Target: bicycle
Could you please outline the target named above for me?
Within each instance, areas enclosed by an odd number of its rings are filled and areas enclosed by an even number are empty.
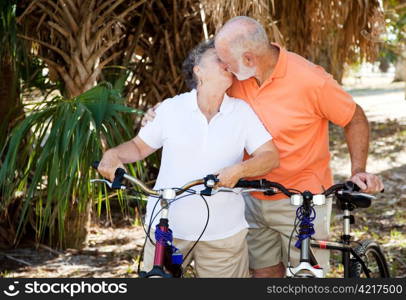
[[[139,277],[161,277],[166,278],[183,276],[182,264],[183,257],[172,243],[173,239],[168,220],[169,204],[177,200],[176,197],[186,192],[190,194],[198,193],[190,188],[203,184],[205,188],[199,192],[201,196],[211,196],[219,192],[232,192],[236,193],[251,192],[262,192],[266,195],[273,195],[282,193],[289,197],[292,205],[298,206],[296,217],[290,240],[290,244],[294,233],[299,225],[298,240],[296,245],[300,250],[300,264],[294,268],[288,263],[286,277],[313,278],[311,277],[321,278],[325,275],[322,268],[318,264],[311,247],[329,250],[338,250],[342,252],[342,263],[344,267],[344,278],[365,276],[370,277],[390,277],[388,265],[379,245],[373,241],[351,241],[350,226],[356,220],[351,213],[355,208],[364,208],[369,207],[374,196],[359,192],[359,188],[352,182],[347,182],[334,185],[321,194],[314,194],[308,191],[302,192],[287,188],[280,184],[263,179],[257,180],[239,180],[234,188],[215,188],[218,180],[215,175],[208,175],[204,178],[192,181],[179,188],[171,188],[159,190],[153,190],[149,188],[141,181],[125,173],[125,169],[116,169],[115,177],[112,183],[104,179],[94,179],[90,182],[104,182],[112,189],[128,189],[121,183],[124,178],[139,186],[145,194],[159,198],[161,207],[161,217],[155,232],[156,243],[153,268],[147,272],[139,272]],[[312,222],[315,218],[313,206],[326,204],[326,198],[332,195],[337,198],[337,205],[343,212],[343,234],[339,242],[317,240],[310,238],[314,233]],[[204,232],[204,229],[199,238],[185,256],[185,259],[197,243]],[[290,262],[290,245],[287,255]],[[370,266],[377,270],[371,273]],[[97,169],[97,162],[92,165]],[[146,234],[149,239],[149,229]],[[368,257],[372,254],[372,259]]]
[[[170,228],[168,218],[169,206],[173,201],[180,200],[176,197],[186,192],[190,195],[198,193],[196,191],[189,189],[195,186],[204,184],[206,188],[200,192],[200,196],[208,196],[212,195],[211,190],[218,181],[215,175],[209,175],[201,179],[192,181],[179,188],[168,188],[160,190],[153,190],[147,187],[147,185],[138,179],[127,174],[124,169],[118,168],[115,172],[115,177],[112,183],[105,179],[91,179],[90,182],[102,182],[112,189],[126,190],[128,187],[122,184],[123,178],[135,184],[141,188],[142,192],[149,196],[158,197],[162,209],[157,213],[161,213],[161,217],[155,231],[155,237],[156,243],[154,243],[149,235],[150,227],[147,232],[144,228],[146,235],[155,246],[155,251],[153,268],[147,272],[144,271],[138,272],[141,278],[160,277],[165,278],[169,278],[173,277],[178,278],[183,276],[182,263],[191,252],[203,234],[208,222],[197,240],[185,256],[185,259],[183,256],[173,244],[173,236]],[[99,162],[94,162],[92,166],[97,169]],[[150,225],[152,224],[153,220],[151,220]],[[207,210],[208,206],[206,202]]]
[[[209,220],[209,208],[206,201],[206,206],[208,211],[206,224],[198,239],[195,242],[184,257],[173,244],[173,236],[172,231],[169,227],[168,215],[170,204],[186,196],[175,198],[184,193],[188,193],[188,195],[199,194],[204,198],[204,196],[211,196],[219,192],[231,192],[238,193],[243,192],[266,191],[250,188],[239,191],[235,189],[227,188],[222,188],[214,189],[218,180],[216,176],[211,174],[201,179],[192,181],[179,188],[169,188],[158,190],[149,189],[146,184],[134,177],[127,174],[124,169],[118,168],[115,172],[115,176],[113,182],[103,179],[91,179],[91,183],[98,182],[104,183],[111,189],[127,190],[129,188],[122,184],[123,178],[138,186],[144,194],[158,198],[161,208],[154,218],[160,213],[161,215],[159,222],[155,230],[155,238],[156,242],[154,243],[150,236],[150,227],[154,220],[150,220],[148,231],[144,229],[146,236],[155,246],[155,250],[153,268],[147,272],[143,271],[138,271],[139,277],[144,278],[158,277],[163,278],[181,278],[184,274],[182,264],[202,237]],[[198,192],[190,189],[199,185],[204,185],[204,189]],[[92,166],[97,169],[99,162],[94,162]],[[151,215],[152,219],[154,212],[155,206]]]
[[[244,187],[255,187],[261,189],[276,189],[291,199],[291,205],[297,206],[296,216],[292,233],[289,240],[288,259],[288,265],[286,269],[286,276],[304,278],[313,277],[320,278],[325,277],[323,270],[319,265],[312,251],[312,248],[341,251],[342,255],[342,263],[344,267],[344,278],[357,278],[363,276],[368,278],[372,277],[383,278],[390,277],[389,268],[384,255],[378,243],[372,240],[356,241],[351,241],[350,226],[355,223],[355,219],[351,212],[357,208],[366,208],[370,206],[372,201],[375,197],[371,195],[359,192],[359,187],[351,181],[334,185],[321,194],[314,194],[308,191],[301,192],[296,190],[289,189],[280,184],[263,180],[253,182],[245,181]],[[312,239],[311,236],[315,233],[312,222],[316,218],[313,206],[326,205],[326,198],[333,195],[337,199],[336,203],[337,207],[343,211],[343,233],[339,242]],[[297,231],[299,225],[298,240],[295,245],[300,251],[300,262],[296,267],[292,267],[290,261],[290,249],[293,233]],[[243,186],[240,181],[239,186]],[[268,195],[273,193],[268,191]]]

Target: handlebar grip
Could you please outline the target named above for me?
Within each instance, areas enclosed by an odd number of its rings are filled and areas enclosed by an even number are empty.
[[[353,182],[351,181],[346,181],[344,184],[346,189],[352,191],[357,192],[361,190],[359,186]]]
[[[117,168],[115,172],[115,176],[111,187],[113,189],[121,189],[123,178],[124,180],[124,174],[125,176],[126,172],[125,170],[121,168]],[[92,163],[92,167],[97,170],[100,163],[100,161],[95,161]]]
[[[125,176],[126,172],[125,170],[121,168],[117,168],[115,172],[115,177],[112,183],[112,188],[115,189],[121,189],[123,178],[124,180],[124,174]]]
[[[259,188],[257,189],[263,188],[260,180],[251,180],[253,181],[245,180],[239,180],[235,186],[237,188]]]

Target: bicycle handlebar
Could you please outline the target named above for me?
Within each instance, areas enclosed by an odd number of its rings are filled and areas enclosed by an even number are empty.
[[[251,181],[245,180],[240,180],[235,187],[247,188],[266,189],[270,189],[275,188],[284,194],[288,197],[290,197],[294,194],[298,194],[300,192],[292,192],[287,188],[280,184],[275,182],[271,182],[264,179],[259,180],[255,180]],[[348,182],[336,184],[332,186],[322,193],[320,193],[326,196],[326,197],[334,193],[339,190],[346,190],[355,192],[360,191],[360,188],[354,183],[350,181],[346,181]]]
[[[117,168],[115,172],[115,176],[111,186],[111,188],[116,189],[121,189],[123,179],[126,179],[132,182],[137,185],[147,194],[155,196],[160,196],[160,191],[151,189],[147,186],[146,187],[145,183],[138,179],[134,177],[127,174],[125,170],[121,168]],[[202,179],[198,179],[200,180],[195,180],[190,182],[186,184],[177,191],[176,190],[176,195],[180,195],[181,194],[192,187],[197,185],[204,184],[206,180]],[[96,161],[92,163],[92,167],[97,170],[100,162]]]
[[[259,179],[261,180],[251,180],[253,181],[245,180],[239,180],[236,185],[235,187],[261,189],[268,190],[272,191],[272,195],[276,192],[272,189],[276,189],[280,191],[287,196],[289,197],[294,194],[291,192],[281,184],[275,182],[271,182],[264,179]]]
[[[268,195],[272,195],[279,191],[289,197],[295,194],[302,194],[298,191],[292,192],[289,189],[278,183],[269,181],[265,179],[255,180],[242,180],[244,179],[238,181],[234,188],[253,189]],[[161,191],[151,189],[140,180],[127,174],[124,169],[118,168],[115,172],[115,177],[111,186],[114,189],[120,189],[122,186],[122,182],[124,178],[132,182],[137,185],[147,194],[156,196],[160,196]],[[177,196],[194,186],[203,184],[206,186],[205,195],[211,195],[211,188],[213,188],[218,180],[215,175],[209,175],[204,178],[192,181],[186,184],[177,191],[176,192]],[[354,183],[350,181],[333,185],[321,194],[325,195],[326,197],[340,190],[346,190],[352,192],[360,191],[360,188]],[[99,165],[99,161],[95,161],[92,165],[93,168],[97,169]],[[232,189],[228,189],[228,191],[232,191]]]

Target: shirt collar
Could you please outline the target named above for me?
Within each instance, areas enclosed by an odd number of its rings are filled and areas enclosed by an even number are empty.
[[[279,49],[279,55],[277,63],[272,73],[270,78],[272,79],[275,78],[281,78],[285,76],[286,75],[287,63],[287,54],[288,56],[287,50],[283,48],[279,45],[276,43],[271,43],[271,44]]]
[[[224,96],[223,100],[220,106],[219,112],[223,114],[225,114],[231,112],[233,105],[232,99],[225,93]],[[193,99],[193,101],[190,101],[192,111],[198,111],[200,110],[197,103],[197,91],[198,90],[194,89],[191,91],[191,95]]]
[[[192,89],[190,93],[191,93],[191,100],[190,102],[192,111],[198,111],[199,109],[197,103],[197,91],[196,89]]]

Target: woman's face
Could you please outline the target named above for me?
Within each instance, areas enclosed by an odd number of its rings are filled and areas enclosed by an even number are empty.
[[[209,84],[213,86],[218,86],[222,88],[227,88],[231,86],[233,77],[232,73],[228,72],[225,64],[221,62],[216,53],[216,51],[213,47],[204,53],[198,66],[197,77],[201,80],[203,84]]]

